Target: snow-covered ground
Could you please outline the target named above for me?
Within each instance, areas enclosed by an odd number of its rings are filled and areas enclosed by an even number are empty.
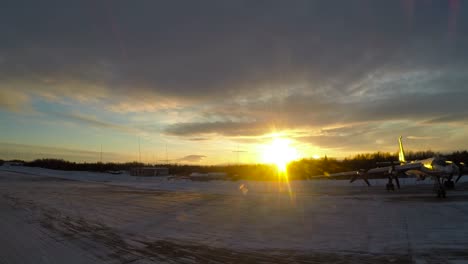
[[[93,182],[100,182],[112,185],[116,185],[147,189],[174,191],[185,191],[211,193],[226,194],[234,194],[244,192],[239,187],[243,184],[247,187],[251,195],[268,192],[278,192],[278,184],[274,182],[252,181],[220,181],[216,180],[207,182],[203,181],[195,181],[178,179],[176,180],[169,177],[139,177],[131,176],[126,172],[116,175],[108,173],[73,171],[64,171],[47,169],[34,167],[12,166],[0,166],[0,171],[6,171],[21,172],[37,176],[57,177],[63,179]],[[332,180],[319,180],[291,181],[290,184],[295,193],[309,192],[311,188],[350,187],[366,187],[366,185],[362,180],[358,180],[351,184],[346,180]],[[423,181],[418,181],[414,178],[400,178],[400,182],[402,186],[434,185],[430,178]],[[383,186],[387,183],[387,179],[370,179],[371,186]],[[462,177],[459,182],[468,182],[468,177]]]
[[[464,177],[456,190],[449,192],[446,199],[438,200],[432,192],[432,181],[418,182],[410,178],[401,179],[402,190],[388,193],[384,190],[385,180],[371,180],[372,187],[368,187],[361,181],[353,182],[333,180],[293,181],[288,185],[274,182],[232,181],[193,182],[186,180],[171,180],[166,177],[148,178],[85,172],[68,172],[34,168],[1,166],[0,171],[0,199],[23,212],[18,221],[30,222],[54,238],[63,237],[68,249],[75,248],[75,252],[84,252],[100,262],[121,263],[132,261],[136,263],[164,262],[175,263],[205,263],[211,261],[237,263],[336,263],[467,263],[468,255],[468,177]],[[12,217],[10,211],[0,206],[0,214],[7,214]]]

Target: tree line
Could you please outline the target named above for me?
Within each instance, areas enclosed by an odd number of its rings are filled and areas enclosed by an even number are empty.
[[[276,175],[279,173],[274,165],[268,164],[244,164],[222,165],[210,165],[162,164],[151,165],[137,162],[115,163],[103,163],[99,162],[95,163],[80,163],[67,161],[60,159],[37,159],[33,161],[23,161],[15,160],[15,162],[21,162],[26,166],[69,171],[94,171],[98,172],[115,171],[122,171],[129,170],[136,167],[164,167],[168,168],[171,175],[188,175],[193,172],[203,173],[216,172],[225,172],[232,179],[274,180]],[[325,157],[318,159],[307,158],[291,162],[287,168],[288,177],[291,179],[311,179],[317,176],[340,172],[350,171],[362,169],[367,170],[376,167],[377,163],[384,162],[398,161],[398,153],[376,152],[370,153],[358,154],[344,159],[340,159]],[[463,162],[468,164],[468,151],[458,151],[446,154],[430,151],[407,152],[406,155],[407,160],[419,160],[436,156],[442,156],[454,162],[458,163]],[[0,160],[0,165],[5,162]]]

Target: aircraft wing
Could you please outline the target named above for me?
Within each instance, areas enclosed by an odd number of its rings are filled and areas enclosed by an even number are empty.
[[[358,171],[346,171],[348,172],[344,172],[329,174],[325,176],[329,177],[340,177],[353,176],[358,174],[360,172]]]
[[[415,163],[410,163],[402,165],[395,165],[395,171],[400,172],[404,172],[410,170],[416,170],[420,169],[423,165],[422,163],[417,162]],[[359,174],[363,172],[362,170],[361,172],[356,170],[357,171],[350,171],[335,173],[325,175],[325,176],[330,177],[339,177],[354,176]],[[390,172],[388,171],[393,167],[389,166],[385,166],[383,167],[378,167],[376,168],[370,169],[365,173],[368,174],[382,174]]]
[[[349,182],[353,182],[359,178],[360,178],[365,181],[368,186],[370,186],[370,184],[366,175],[363,170],[359,171],[351,171],[336,173],[331,174],[327,175],[330,177],[341,178],[351,177]]]
[[[415,163],[410,163],[402,165],[396,165],[395,167],[395,171],[400,172],[404,172],[410,170],[415,170],[419,169],[424,165],[421,163],[417,162]],[[390,171],[392,167],[391,166],[387,166],[385,167],[380,167],[371,169],[366,172],[369,174],[379,174],[389,172],[389,169]]]
[[[384,174],[389,172],[392,168],[392,166],[387,166],[383,167],[380,167],[371,169],[367,171],[362,170],[360,171],[351,171],[329,174],[325,176],[339,178],[351,177],[350,181],[353,182],[359,178],[363,179],[370,187],[370,184],[368,180],[368,176],[371,174],[380,174],[384,175]],[[395,171],[398,172],[405,172],[411,170],[419,170],[423,165],[422,163],[418,162],[414,163],[410,163],[402,165],[398,165],[394,166]]]

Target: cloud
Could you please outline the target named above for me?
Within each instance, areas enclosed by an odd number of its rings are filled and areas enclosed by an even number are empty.
[[[415,140],[431,140],[436,139],[439,137],[423,136],[408,136],[405,138]]]
[[[206,109],[203,115],[206,121],[194,122],[181,122],[168,125],[165,130],[167,134],[179,136],[190,137],[195,135],[214,134],[229,136],[251,136],[269,133],[274,129],[279,130],[306,130],[313,131],[322,130],[330,127],[353,126],[365,123],[376,123],[400,121],[409,121],[422,124],[451,122],[464,120],[465,109],[464,105],[468,97],[468,91],[463,89],[463,83],[468,80],[468,74],[465,79],[461,78],[456,82],[450,82],[450,78],[454,76],[431,78],[436,84],[428,84],[429,72],[424,74],[418,73],[414,80],[408,81],[408,77],[403,80],[399,78],[385,81],[386,85],[366,88],[373,89],[372,94],[362,95],[346,95],[332,97],[318,93],[309,94],[298,92],[287,94],[282,97],[265,100],[261,99],[251,99],[240,102],[228,102],[224,104],[215,104]],[[396,93],[389,93],[388,90],[392,85],[399,88]],[[210,116],[221,121],[210,121]],[[437,82],[444,82],[445,86],[439,86]]]
[[[32,13],[20,12],[24,8],[18,4],[5,9],[3,16],[9,22],[1,28],[12,45],[3,44],[0,67],[1,77],[27,79],[32,82],[47,80],[57,83],[81,82],[90,87],[89,91],[105,90],[96,97],[107,102],[108,97],[116,97],[120,102],[110,99],[111,109],[118,111],[158,111],[158,105],[175,106],[182,100],[209,102],[214,98],[242,97],[256,91],[278,92],[284,87],[307,84],[307,89],[323,90],[331,95],[349,92],[358,88],[355,84],[375,70],[416,69],[450,64],[467,66],[463,59],[467,54],[464,21],[460,21],[456,43],[452,45],[445,40],[448,4],[417,5],[420,16],[410,31],[408,27],[405,9],[398,3],[389,3],[364,1],[357,3],[340,3],[340,8],[326,1],[318,2],[295,1],[290,3],[272,2],[265,4],[242,1],[229,4],[210,1],[185,4],[182,12],[179,5],[172,3],[138,3],[129,8],[127,3],[115,1],[111,4],[84,2],[71,7],[54,3],[54,10],[47,1]],[[145,102],[142,107],[126,101],[143,94],[155,95],[153,102]],[[89,98],[85,90],[66,90],[67,84],[57,89],[69,95],[80,94]],[[428,39],[433,45],[426,45]],[[27,26],[33,22],[35,27]]]
[[[0,87],[0,109],[5,109],[12,112],[20,113],[31,112],[33,111],[30,106],[30,97],[26,94],[19,92],[15,91],[14,89],[4,90],[3,91]]]
[[[189,138],[189,140],[194,141],[205,141],[210,139],[207,138],[197,137],[195,138]]]
[[[442,126],[465,125],[460,116],[466,113],[468,73],[468,13],[465,5],[460,6],[456,27],[452,25],[453,13],[447,1],[415,2],[412,12],[398,1],[365,1],[333,3],[329,1],[273,1],[263,2],[241,1],[229,2],[209,1],[182,3],[177,1],[128,3],[124,1],[101,2],[81,1],[73,4],[42,1],[25,9],[21,3],[11,3],[0,11],[0,17],[4,18],[0,31],[6,40],[0,44],[0,109],[19,112],[28,107],[32,109],[41,103],[62,104],[77,103],[81,107],[99,109],[94,116],[82,114],[62,114],[61,118],[96,127],[133,133],[137,130],[130,121],[118,123],[108,121],[105,116],[109,112],[122,118],[145,113],[154,113],[153,132],[197,141],[217,136],[230,138],[253,137],[279,130],[303,132],[303,141],[331,148],[371,146],[389,129],[400,130],[394,123],[403,122],[405,133],[420,137],[433,136],[425,132],[428,125]],[[364,124],[370,124],[366,131],[359,128]],[[369,136],[353,140],[359,134]]]
[[[234,122],[227,121],[223,122],[209,122],[203,123],[199,122],[189,123],[179,123],[168,125],[165,131],[168,135],[181,136],[186,136],[191,137],[195,135],[205,135],[214,134],[228,136],[251,135],[259,135],[263,134],[267,131],[268,127],[264,124],[253,122]]]
[[[137,129],[124,125],[117,124],[101,120],[94,116],[79,114],[81,113],[55,113],[56,116],[62,118],[67,121],[71,121],[73,123],[77,123],[87,125],[93,127],[113,130],[133,134],[135,134],[142,131]]]
[[[431,119],[424,121],[424,123],[429,124],[451,123],[458,124],[468,124],[468,112],[464,111],[460,111],[452,114],[447,114],[440,116],[435,117]]]
[[[96,162],[100,160],[101,155],[101,151],[92,151],[79,149],[56,147],[38,145],[22,144],[16,144],[0,142],[0,155],[8,159],[14,159],[16,158],[26,160],[31,160],[45,158],[55,158],[75,161],[84,162]],[[104,151],[106,152],[102,152],[103,162],[125,162],[129,160],[130,156],[112,152]]]
[[[188,155],[179,159],[177,159],[177,161],[182,162],[199,162],[203,160],[203,159],[207,157],[204,155]]]

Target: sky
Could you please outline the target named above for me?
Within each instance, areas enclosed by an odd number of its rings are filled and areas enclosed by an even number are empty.
[[[431,150],[443,152],[468,149],[468,2],[457,0],[429,0],[279,1],[225,0],[115,1],[111,0],[55,1],[3,1],[0,13],[0,157],[28,159],[51,157],[79,161],[122,161],[139,160],[150,163],[164,161],[199,164],[256,163],[273,137],[287,138],[302,158],[315,156],[345,157],[361,152],[398,151],[397,139],[401,134],[408,150]]]

